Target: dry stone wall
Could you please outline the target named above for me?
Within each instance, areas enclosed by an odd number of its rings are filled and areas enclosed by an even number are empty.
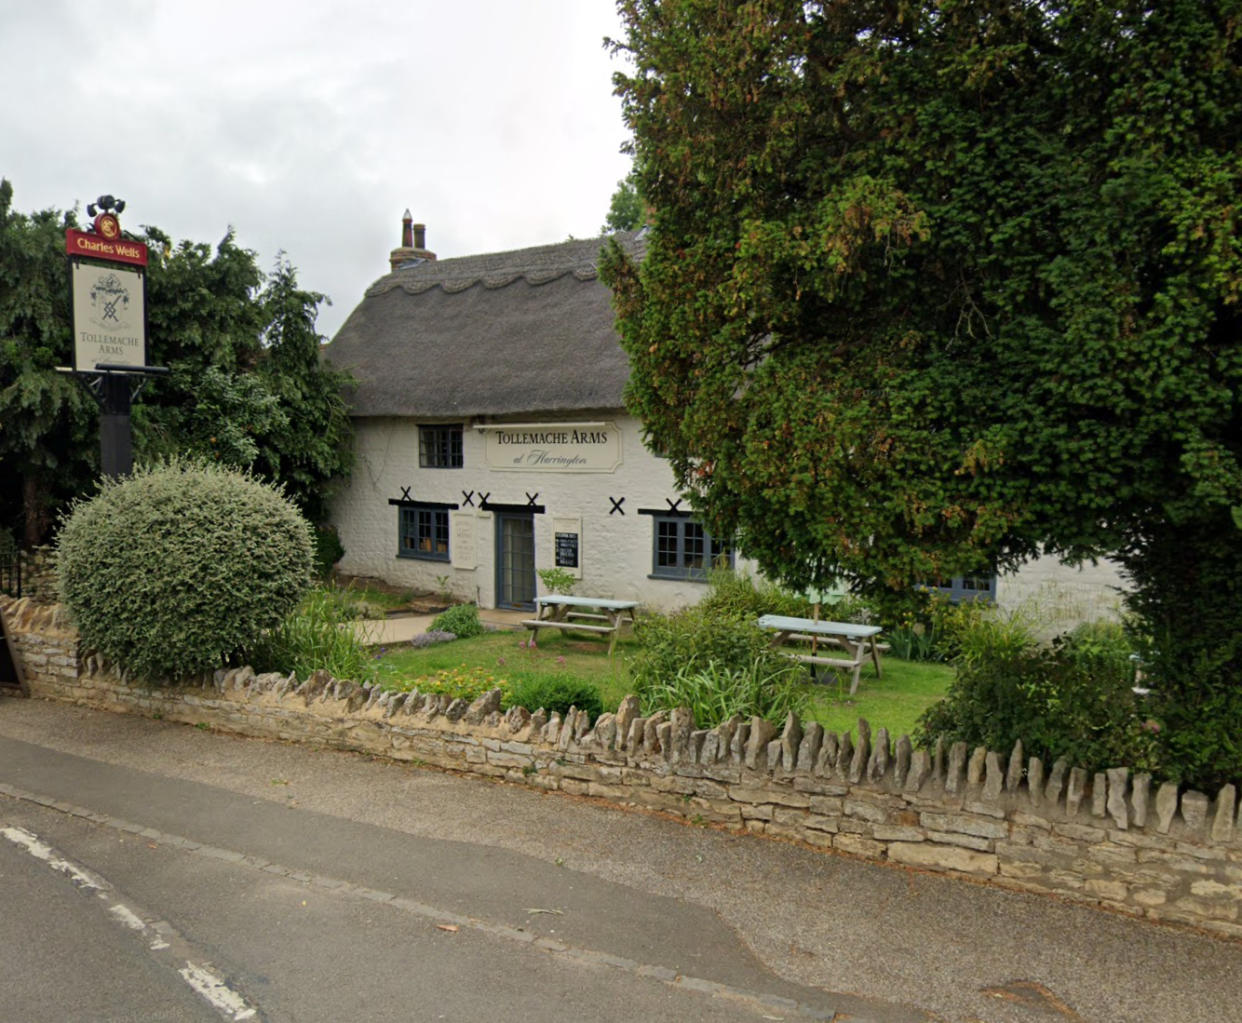
[[[304,680],[242,668],[220,673],[196,686],[153,688],[131,683],[82,651],[60,608],[0,598],[34,695],[114,711],[146,714],[246,734],[365,752],[668,813],[696,824],[721,825],[880,861],[1085,901],[1156,920],[1190,924],[1242,938],[1242,848],[1235,786],[1227,785],[1213,798],[1119,768],[1092,775],[1061,760],[1049,765],[1017,748],[1005,753],[956,745],[923,751],[861,721],[855,733],[836,734],[791,715],[780,725],[754,717],[700,730],[686,709],[643,717],[633,696],[592,724],[583,711],[561,715],[515,708],[503,712],[499,689],[471,703],[439,694],[394,692],[338,680],[320,670]]]

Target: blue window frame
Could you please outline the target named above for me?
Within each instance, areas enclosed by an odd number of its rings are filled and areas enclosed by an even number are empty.
[[[658,578],[685,579],[705,579],[710,568],[718,566],[731,566],[733,562],[733,551],[729,543],[713,538],[701,522],[684,515],[654,515],[654,524],[652,576]]]
[[[947,597],[953,603],[975,600],[994,603],[996,590],[996,576],[960,576],[923,584],[924,588]]]
[[[410,504],[399,507],[399,536],[398,557],[404,557],[448,562],[450,558],[449,535],[449,511],[447,507],[431,505]]]

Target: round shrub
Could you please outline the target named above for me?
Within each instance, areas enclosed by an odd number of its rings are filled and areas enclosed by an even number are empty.
[[[477,605],[472,603],[453,606],[436,617],[433,621],[428,631],[439,631],[452,633],[457,638],[464,639],[482,635],[485,630],[479,618]]]
[[[279,490],[243,472],[197,462],[173,461],[139,470],[123,480],[103,480],[95,497],[75,504],[64,519],[58,541],[59,595],[75,619],[83,640],[133,676],[151,681],[185,678],[212,670],[257,642],[264,630],[278,625],[296,607],[310,583],[313,546],[309,525]]]

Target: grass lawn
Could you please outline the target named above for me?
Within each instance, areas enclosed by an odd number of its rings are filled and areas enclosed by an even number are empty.
[[[408,646],[391,647],[382,655],[380,681],[393,688],[417,687],[417,679],[442,671],[463,668],[485,671],[499,681],[519,682],[554,675],[590,682],[599,689],[605,708],[614,710],[629,691],[628,661],[638,649],[633,638],[623,635],[610,659],[605,639],[575,637],[561,633],[540,636],[535,649],[524,646],[529,631],[494,631],[482,636],[418,649]],[[912,731],[921,712],[944,695],[954,673],[948,665],[905,661],[882,656],[883,677],[876,680],[873,667],[864,667],[856,695],[849,697],[848,680],[838,684],[836,674],[821,669],[820,684],[807,683],[812,695],[808,718],[833,731],[855,730],[858,717],[865,717],[874,730],[885,726],[893,738]]]

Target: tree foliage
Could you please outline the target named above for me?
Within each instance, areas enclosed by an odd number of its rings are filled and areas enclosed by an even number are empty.
[[[132,413],[135,454],[139,462],[177,454],[200,456],[225,465],[248,467],[281,484],[304,512],[318,522],[325,516],[324,501],[332,480],[349,471],[350,426],[342,392],[348,377],[320,362],[315,320],[322,295],[299,288],[294,268],[282,256],[269,277],[259,269],[254,252],[239,247],[230,231],[216,246],[172,239],[157,228],[145,226],[137,237],[150,247],[147,275],[148,362],[170,368],[170,375],[147,382]],[[48,210],[27,216],[12,211],[12,187],[0,181],[0,522],[23,521],[26,544],[45,541],[59,506],[87,490],[98,469],[98,410],[92,399],[76,381],[53,370],[72,363],[71,320],[63,228],[76,225],[75,215]]]
[[[616,77],[636,146],[638,185],[654,213],[646,259],[636,267],[614,248],[606,264],[633,373],[629,400],[715,533],[732,532],[767,573],[799,588],[843,573],[867,590],[900,589],[916,580],[1017,565],[1041,548],[1073,558],[1115,555],[1130,572],[1153,651],[1169,739],[1196,749],[1195,779],[1242,776],[1242,752],[1229,737],[1242,723],[1242,408],[1240,181],[1242,177],[1242,16],[1236,0],[1171,0],[1167,3],[997,0],[803,2],[766,0],[723,6],[707,0],[621,0],[630,70]]]
[[[640,192],[636,171],[632,169],[623,180],[617,181],[617,188],[610,200],[609,212],[601,229],[601,233],[611,233],[619,231],[632,231],[641,228],[646,222],[646,204]]]

